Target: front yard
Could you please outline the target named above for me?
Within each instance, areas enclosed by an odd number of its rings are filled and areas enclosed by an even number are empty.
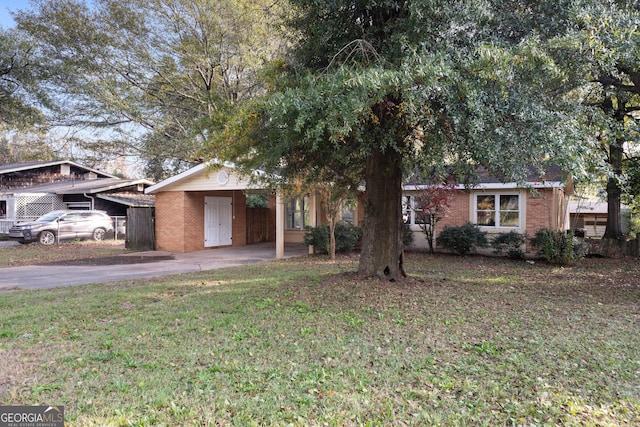
[[[35,243],[23,245],[17,245],[9,247],[0,247],[0,268],[7,267],[14,267],[38,264],[69,261],[73,260],[105,257],[127,253],[123,240],[107,240],[99,242],[87,240],[85,241],[72,241],[64,242],[50,246]]]
[[[354,274],[357,258],[346,256],[333,263],[322,257],[304,258],[174,277],[40,291],[3,293],[0,298],[0,405],[64,404],[68,424],[82,426],[123,425],[418,425],[640,425],[640,262],[636,259],[588,259],[575,266],[562,268],[493,258],[408,254],[407,270],[415,278],[403,284],[360,280]]]

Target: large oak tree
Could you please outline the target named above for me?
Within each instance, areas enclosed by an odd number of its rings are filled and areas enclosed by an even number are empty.
[[[273,80],[272,93],[250,107],[231,129],[227,153],[247,166],[262,166],[283,176],[317,176],[312,172],[326,168],[358,173],[366,188],[364,233],[359,273],[395,281],[403,277],[402,246],[401,186],[407,171],[442,169],[450,166],[463,181],[481,163],[503,179],[523,180],[528,167],[542,167],[549,158],[560,161],[563,147],[578,140],[573,118],[555,109],[553,96],[566,77],[540,45],[563,30],[570,12],[569,2],[485,1],[404,0],[390,1],[359,0],[339,1],[291,0],[293,16],[287,23],[297,37],[287,60],[275,66],[282,78]],[[222,144],[214,140],[212,149],[218,152]]]

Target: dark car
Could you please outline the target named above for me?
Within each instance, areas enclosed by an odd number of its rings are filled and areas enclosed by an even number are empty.
[[[105,212],[92,210],[61,210],[48,213],[31,222],[19,223],[9,229],[9,238],[24,243],[28,243],[38,241],[43,244],[50,245],[60,240],[79,239],[86,239],[90,238],[97,241],[103,240],[106,233],[113,231],[113,221]]]

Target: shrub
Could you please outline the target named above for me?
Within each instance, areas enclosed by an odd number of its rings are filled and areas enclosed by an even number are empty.
[[[538,254],[544,258],[548,263],[559,265],[567,265],[572,263],[578,259],[583,258],[587,253],[587,245],[581,240],[577,239],[571,231],[565,232],[548,229],[539,229],[531,240],[531,245],[538,249]]]
[[[362,232],[360,228],[346,221],[340,221],[336,223],[335,231],[336,243],[336,252],[346,252],[354,249],[358,241],[362,237]],[[317,253],[329,253],[330,247],[329,225],[325,224],[314,227],[306,227],[305,231],[304,240],[305,245],[309,246],[313,246]]]
[[[437,238],[436,241],[437,245],[454,252],[462,256],[465,256],[476,248],[483,248],[488,246],[488,241],[486,236],[486,232],[481,231],[477,225],[467,222],[465,225],[456,227],[446,226]]]
[[[268,197],[263,194],[246,194],[246,208],[268,208]]]
[[[526,242],[527,236],[514,231],[511,231],[507,233],[501,233],[495,236],[491,242],[491,246],[494,250],[494,254],[501,255],[505,252],[509,258],[516,259],[524,259],[525,253],[522,247]]]
[[[403,224],[403,234],[402,239],[403,245],[405,248],[412,247],[414,244],[414,234],[409,225],[405,224],[404,226]]]
[[[640,236],[640,217],[635,211],[633,212],[630,210],[623,211],[624,219],[627,223],[629,228],[629,235],[631,239],[636,239],[639,234]]]

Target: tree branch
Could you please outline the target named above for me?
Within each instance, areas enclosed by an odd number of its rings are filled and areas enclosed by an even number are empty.
[[[633,88],[634,88],[632,91],[638,94],[640,94],[640,74],[637,70],[633,70],[623,65],[618,65],[617,67],[619,71],[620,71],[628,75],[633,84]]]
[[[602,76],[598,78],[591,81],[594,83],[599,83],[605,86],[609,86],[617,88],[626,91],[631,92],[638,93],[638,89],[633,85],[629,85],[625,84],[620,80],[611,76]]]

